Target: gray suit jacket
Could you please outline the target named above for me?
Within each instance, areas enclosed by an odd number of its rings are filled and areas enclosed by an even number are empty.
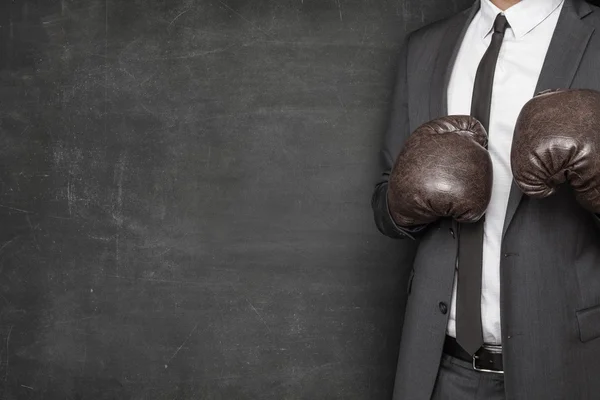
[[[581,208],[567,186],[551,197],[541,200],[529,199],[513,184],[507,211],[502,242],[501,283],[502,338],[504,350],[506,397],[511,400],[559,400],[600,399],[600,225],[597,218]],[[442,352],[452,291],[457,251],[456,223],[448,218],[410,232],[395,225],[389,215],[386,199],[388,177],[396,157],[408,135],[423,123],[447,113],[446,94],[450,72],[467,26],[479,8],[479,1],[470,9],[449,19],[435,23],[410,34],[401,53],[391,119],[382,150],[383,173],[372,196],[372,204],[377,228],[391,238],[412,237],[418,247],[412,267],[393,400],[430,400]],[[580,0],[566,0],[537,85],[537,91],[552,88],[586,88],[600,90],[600,9]]]

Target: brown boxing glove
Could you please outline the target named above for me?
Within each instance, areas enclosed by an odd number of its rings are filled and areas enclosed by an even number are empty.
[[[534,97],[523,107],[516,124],[511,153],[511,167],[515,181],[525,194],[537,198],[542,198],[552,195],[560,184],[567,182],[574,190],[577,199],[584,208],[596,213],[600,213],[600,92],[580,89],[545,91]]]
[[[400,227],[430,223],[441,217],[451,217],[460,222],[475,222],[483,216],[491,198],[493,172],[491,158],[486,148],[487,142],[487,133],[479,121],[470,116],[450,116],[437,119],[424,124],[415,130],[407,140],[395,163],[390,175],[388,187],[388,208],[393,219]]]

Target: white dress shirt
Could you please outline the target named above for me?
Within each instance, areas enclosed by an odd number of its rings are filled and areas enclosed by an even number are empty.
[[[510,26],[506,31],[497,62],[492,96],[488,148],[493,164],[493,184],[491,200],[485,215],[483,248],[482,293],[481,303],[484,343],[501,344],[500,285],[500,265],[502,232],[512,180],[510,161],[510,152],[514,128],[520,111],[525,103],[535,95],[535,90],[545,57],[563,4],[563,0],[524,0],[504,11]],[[493,24],[497,14],[502,11],[488,0],[481,0],[481,7],[468,28],[454,65],[447,93],[448,115],[470,114],[472,94],[477,67],[491,40]],[[447,332],[451,336],[456,337],[456,277]]]

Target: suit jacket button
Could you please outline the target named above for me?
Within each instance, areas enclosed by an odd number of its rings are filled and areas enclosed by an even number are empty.
[[[439,305],[439,309],[442,314],[447,314],[448,308],[446,303],[444,302],[440,302]]]

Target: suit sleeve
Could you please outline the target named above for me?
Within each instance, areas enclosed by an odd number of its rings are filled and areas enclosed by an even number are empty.
[[[376,226],[381,233],[391,238],[397,239],[408,238],[414,239],[424,232],[428,225],[422,225],[410,227],[399,227],[392,218],[388,206],[387,197],[389,177],[395,160],[410,132],[408,116],[408,107],[407,62],[410,34],[406,40],[400,52],[396,80],[393,95],[392,106],[388,125],[380,152],[381,174],[375,186],[371,201]]]

